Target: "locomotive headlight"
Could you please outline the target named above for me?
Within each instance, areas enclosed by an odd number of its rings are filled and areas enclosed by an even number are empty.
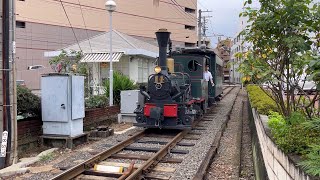
[[[156,66],[154,70],[157,74],[161,72],[161,67],[160,66]]]

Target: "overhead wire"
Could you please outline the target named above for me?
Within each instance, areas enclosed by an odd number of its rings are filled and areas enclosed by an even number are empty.
[[[81,0],[78,0],[78,1],[80,8],[82,16],[83,21],[85,28],[88,40],[91,52],[92,54],[92,48],[89,36],[87,27],[86,26],[86,25],[83,12],[82,7],[80,1]]]
[[[68,14],[67,13],[63,4],[62,0],[60,0],[62,7],[67,18],[70,26],[74,35],[75,38],[79,47],[80,51],[82,51],[81,47],[80,46],[79,42],[74,30],[69,18]]]
[[[191,14],[185,12],[185,8],[184,10],[181,5],[175,0],[170,0],[178,11],[179,12],[184,16],[185,16],[187,20],[191,20],[187,18],[190,18],[196,20],[198,19],[196,17],[191,15]]]
[[[89,39],[88,28],[92,28],[96,29],[99,27],[90,27],[86,24],[84,16],[82,7],[89,8],[94,11],[96,11],[92,9],[103,10],[104,12],[104,9],[90,6],[82,5],[79,0],[78,0],[78,4],[67,2],[60,0],[46,0],[44,1],[58,2],[60,3],[67,18],[68,22],[68,24],[71,28],[75,39],[78,45],[80,50],[82,50],[79,43],[78,37],[77,37],[74,29],[76,28],[72,26],[70,19],[65,7],[65,4],[70,4],[74,6],[76,5],[80,6],[81,13],[84,25],[88,39]],[[152,29],[148,30],[141,30],[119,29],[120,31],[123,30],[145,32],[153,32],[156,31]],[[148,17],[142,17],[143,18],[147,18],[155,20],[162,20],[160,19]],[[180,7],[180,9],[182,9],[180,5],[174,5],[170,3],[172,6],[170,7]],[[131,16],[141,17],[141,16],[132,14],[127,14]],[[178,33],[181,34],[189,34],[192,32],[187,32],[185,33]],[[34,18],[24,17],[28,19],[32,19],[37,20]],[[91,51],[92,51],[91,42],[89,42]],[[41,40],[34,40],[39,42],[44,42]],[[138,34],[142,36],[145,35],[147,34]],[[180,30],[183,28],[179,28],[175,30]],[[52,22],[55,23],[62,23],[60,22]],[[184,17],[180,19],[187,19]],[[177,22],[172,22],[170,23],[175,23],[177,24]],[[183,12],[184,15],[187,15],[185,14],[187,13]],[[59,42],[52,42],[55,43],[61,43]],[[104,31],[104,29],[100,29],[103,31]],[[50,43],[50,41],[46,41],[49,43]],[[182,24],[183,23],[178,23],[178,24]],[[62,41],[61,44],[64,44]],[[197,17],[192,17],[195,18]],[[42,19],[37,19],[40,20]],[[42,33],[37,33],[40,34]]]
[[[150,19],[160,21],[176,24],[179,24],[184,25],[183,23],[171,21],[164,19],[155,18],[146,16],[140,15],[124,12],[117,10],[116,9],[115,13],[123,14],[125,15],[137,17],[146,19]],[[105,12],[105,9],[103,8],[96,7],[87,5],[83,5],[82,3],[82,7],[93,9],[101,11]],[[66,1],[58,0],[43,0],[45,1],[62,2],[65,4],[69,4],[71,5],[78,6],[78,4]],[[162,2],[161,0],[160,2]],[[99,11],[95,11],[97,12]]]

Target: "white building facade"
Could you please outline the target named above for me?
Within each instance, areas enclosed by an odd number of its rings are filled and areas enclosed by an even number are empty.
[[[238,30],[232,42],[231,53],[231,60],[230,60],[232,64],[230,68],[230,83],[240,84],[243,82],[241,81],[242,75],[238,71],[239,64],[242,62],[242,59],[237,57],[236,56],[237,53],[243,53],[247,51],[249,47],[250,44],[246,42],[245,43],[244,37],[241,33],[246,27],[248,25],[247,18],[241,17],[240,16]]]

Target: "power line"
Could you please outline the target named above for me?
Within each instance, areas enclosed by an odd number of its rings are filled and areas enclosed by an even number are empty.
[[[199,1],[201,0],[199,0],[197,1],[200,6],[204,9],[206,9],[206,7]]]
[[[182,23],[170,21],[163,19],[156,18],[145,16],[129,13],[124,12],[116,10],[115,13],[124,14],[130,16],[132,16],[142,18],[156,20],[170,23],[177,24],[185,25],[186,24]],[[82,7],[91,8],[89,9],[94,9],[105,12],[106,10],[104,8],[94,7],[95,6],[82,5]],[[44,1],[49,1],[62,2],[66,4],[69,4],[78,6],[78,4],[66,1],[58,0],[46,0]],[[166,2],[168,3],[166,4],[172,4],[170,3]],[[162,0],[161,2],[163,2]],[[97,10],[96,12],[98,12]]]
[[[80,8],[82,16],[83,21],[85,28],[87,36],[88,39],[91,52],[92,54],[92,48],[90,40],[88,33],[88,32],[85,21],[84,16],[82,9],[82,7],[80,1],[81,0],[78,0],[78,1]]]
[[[182,13],[186,18],[190,18],[190,17],[196,20],[197,18],[193,16],[188,13],[185,12],[185,8],[184,10],[181,5],[175,0],[171,0],[171,3],[172,1],[175,6],[177,10],[178,8],[178,11]],[[191,19],[186,19],[189,20]]]
[[[60,0],[62,6],[65,14],[68,20],[68,21],[73,33],[79,47],[80,51],[82,51],[82,50],[80,46],[79,42],[77,38],[74,30],[72,25],[71,24],[70,20],[64,6],[62,0]]]

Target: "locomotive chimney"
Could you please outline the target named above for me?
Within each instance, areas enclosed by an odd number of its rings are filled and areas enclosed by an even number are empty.
[[[170,36],[170,32],[167,31],[167,29],[159,29],[156,33],[156,35],[159,47],[159,63],[158,65],[163,69],[161,70],[167,71],[166,60],[167,62],[167,47],[169,40]]]

